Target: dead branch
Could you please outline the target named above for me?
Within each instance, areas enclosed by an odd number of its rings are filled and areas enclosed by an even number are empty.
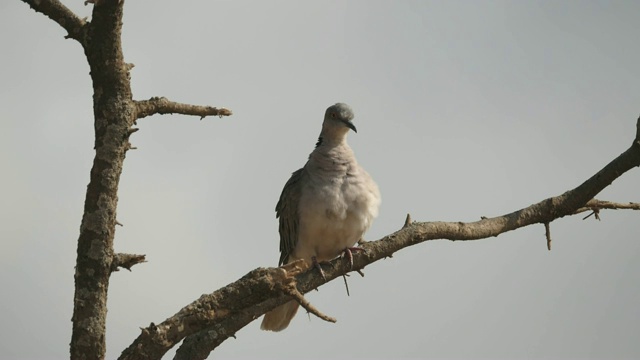
[[[87,22],[77,16],[68,8],[57,0],[22,0],[26,3],[34,10],[43,14],[57,23],[69,33],[65,38],[71,38],[77,40],[83,47],[87,44],[85,39]]]
[[[616,158],[594,175],[576,188],[509,214],[469,223],[459,222],[412,222],[398,231],[379,240],[361,244],[365,251],[353,256],[353,270],[347,259],[335,259],[325,271],[326,281],[317,271],[307,271],[295,277],[297,290],[303,294],[352,270],[357,271],[374,262],[392,255],[399,250],[425,241],[440,239],[453,240],[474,240],[498,236],[503,233],[536,223],[546,224],[556,219],[575,214],[577,210],[587,206],[594,196],[627,171],[640,165],[640,131],[630,148]],[[160,325],[145,330],[122,355],[119,359],[159,359],[170,348],[187,336],[176,355],[176,359],[203,359],[227,338],[265,312],[288,301],[290,297],[274,291],[273,278],[279,269],[273,268],[258,268],[241,279],[209,295],[205,295]],[[200,321],[193,321],[201,313],[195,310],[203,307],[210,309],[214,313],[222,311],[226,316],[209,317]],[[640,130],[640,119],[637,124]],[[162,326],[162,331],[157,330]]]
[[[603,201],[595,199],[592,199],[586,203],[583,207],[578,208],[574,213],[577,214],[587,211],[591,211],[593,212],[582,219],[585,219],[595,214],[597,219],[599,220],[599,209],[607,209],[616,210],[621,209],[640,210],[640,203],[628,202],[630,203],[620,203],[607,201]]]
[[[119,268],[123,268],[131,271],[131,267],[137,264],[146,262],[146,255],[129,254],[121,253],[114,254],[111,266],[111,272],[119,271]]]
[[[200,116],[202,120],[205,116],[228,116],[232,115],[232,111],[225,108],[219,108],[207,106],[202,106],[179,103],[171,101],[164,97],[153,97],[148,100],[135,101],[136,107],[136,118],[139,119],[156,114],[178,114]]]

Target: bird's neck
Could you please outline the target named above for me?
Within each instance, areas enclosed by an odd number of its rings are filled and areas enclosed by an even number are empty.
[[[321,134],[318,139],[317,143],[316,144],[316,149],[320,147],[328,148],[332,148],[342,146],[348,146],[346,139],[346,135],[340,137],[330,136],[326,136],[322,134]]]
[[[310,162],[316,167],[323,169],[323,171],[333,171],[346,172],[355,162],[355,158],[352,150],[347,143],[345,139],[337,140],[334,138],[324,138],[320,137],[319,143],[309,157]]]

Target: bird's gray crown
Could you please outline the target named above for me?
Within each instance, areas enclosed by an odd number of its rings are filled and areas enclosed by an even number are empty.
[[[337,103],[327,108],[325,115],[325,118],[329,118],[332,117],[337,120],[344,121],[352,121],[354,115],[353,111],[350,106],[344,103]]]

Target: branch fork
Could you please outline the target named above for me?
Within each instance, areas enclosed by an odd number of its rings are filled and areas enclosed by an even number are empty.
[[[274,288],[291,297],[302,307],[309,313],[310,313],[325,321],[334,323],[338,320],[334,318],[324,314],[308,301],[298,289],[297,286],[296,276],[300,275],[306,268],[304,260],[298,260],[291,263],[281,266],[276,273],[279,275],[273,278],[273,282]]]

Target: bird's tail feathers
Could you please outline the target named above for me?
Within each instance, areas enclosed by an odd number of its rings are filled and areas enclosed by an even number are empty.
[[[295,315],[298,309],[299,305],[296,301],[290,301],[282,305],[265,314],[263,320],[261,324],[261,329],[271,331],[277,332],[282,330],[286,328],[289,324],[292,319]]]

